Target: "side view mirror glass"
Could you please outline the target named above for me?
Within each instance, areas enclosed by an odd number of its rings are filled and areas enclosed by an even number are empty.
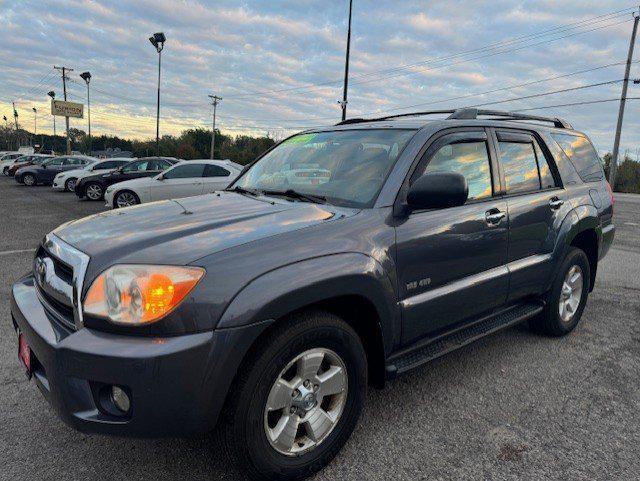
[[[432,172],[424,175],[416,180],[410,187],[407,196],[407,203],[408,207],[414,210],[419,209],[442,208],[453,207],[462,205],[467,201],[468,195],[468,185],[464,176],[458,173],[448,172]]]

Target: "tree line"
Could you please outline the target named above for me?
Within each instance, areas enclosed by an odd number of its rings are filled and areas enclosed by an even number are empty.
[[[247,164],[275,144],[275,140],[267,136],[255,137],[246,135],[232,136],[224,134],[216,129],[214,158],[221,159],[228,159],[241,164]],[[197,128],[185,130],[179,135],[163,135],[159,141],[159,155],[173,157],[184,159],[210,158],[211,130]],[[0,129],[0,150],[16,150],[19,145],[37,145],[41,150],[62,153],[66,152],[66,136],[41,134],[35,136],[29,132],[4,127]],[[102,135],[91,137],[91,149],[93,153],[110,149],[118,149],[131,152],[134,157],[154,156],[157,152],[155,139],[149,140],[136,140],[124,139],[117,136]],[[71,127],[70,132],[72,151],[89,153],[89,139],[85,131]]]

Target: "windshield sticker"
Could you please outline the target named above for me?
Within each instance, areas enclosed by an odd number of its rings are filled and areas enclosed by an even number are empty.
[[[312,140],[318,135],[316,134],[303,134],[305,135],[300,135],[293,137],[289,139],[284,142],[286,144],[304,144],[308,143]]]

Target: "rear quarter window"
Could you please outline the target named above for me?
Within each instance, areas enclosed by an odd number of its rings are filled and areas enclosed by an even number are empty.
[[[594,181],[598,181],[604,178],[604,173],[601,160],[589,139],[583,136],[570,134],[552,133],[551,135],[572,163],[581,179],[586,182]]]

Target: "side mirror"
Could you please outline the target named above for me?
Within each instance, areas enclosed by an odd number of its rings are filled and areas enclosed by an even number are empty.
[[[160,181],[164,181],[165,179],[165,178],[163,174],[159,174],[156,178],[156,180]]]
[[[407,196],[407,204],[409,208],[413,210],[435,208],[443,208],[459,206],[464,204],[468,197],[468,185],[464,176],[458,173],[448,172],[432,172],[424,175],[416,180],[410,187]]]

